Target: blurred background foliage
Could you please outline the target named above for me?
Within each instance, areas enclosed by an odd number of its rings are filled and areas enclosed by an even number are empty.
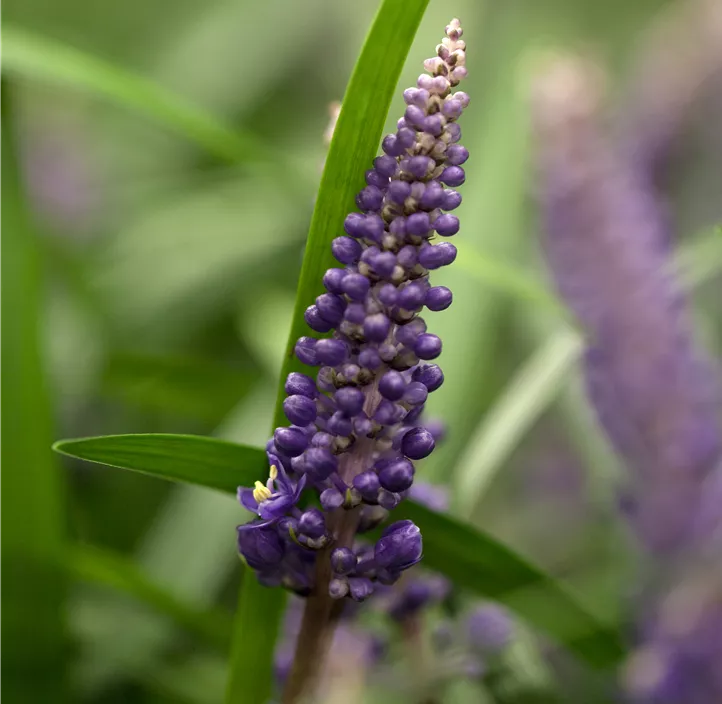
[[[5,0],[3,11],[5,42],[4,129],[17,139],[3,143],[4,274],[12,267],[38,266],[32,290],[13,287],[3,306],[5,498],[34,508],[29,515],[3,515],[6,538],[32,524],[38,536],[17,541],[41,546],[40,565],[74,545],[45,587],[52,598],[62,598],[61,580],[67,575],[67,622],[72,702],[218,702],[224,686],[223,656],[240,573],[233,527],[246,517],[233,500],[203,489],[173,486],[135,475],[53,458],[45,451],[52,438],[136,432],[189,432],[263,446],[267,437],[303,248],[324,155],[329,102],[340,99],[376,7],[375,0],[189,0],[100,3],[89,0]],[[471,153],[463,196],[459,263],[434,278],[454,288],[454,306],[430,324],[444,340],[445,385],[430,403],[431,415],[445,419],[448,439],[420,470],[421,477],[450,486],[457,511],[567,582],[601,618],[616,618],[631,569],[629,544],[614,517],[616,461],[594,424],[576,374],[580,342],[557,307],[539,256],[524,86],[537,51],[564,45],[594,52],[610,68],[620,125],[634,113],[636,67],[651,20],[674,4],[671,0],[576,2],[569,0],[431,0],[399,85],[411,85],[450,16],[462,17],[468,49],[470,106],[463,119],[464,143]],[[722,349],[720,237],[710,243],[710,228],[722,220],[719,115],[721,90],[701,95],[687,116],[664,187],[678,244],[701,242],[689,268],[709,265],[693,295],[700,335],[716,356]],[[75,48],[74,67],[101,65],[95,88],[46,78],[15,60],[29,43],[57,69],[65,46]],[[215,117],[230,137],[174,123],[172,103],[143,92],[134,77],[153,82],[184,106]],[[202,626],[184,628],[151,605],[158,586],[192,609]],[[40,646],[54,637],[37,612],[25,624],[23,642],[6,643],[6,651]],[[3,589],[4,612],[26,614],[21,575],[15,589]],[[14,150],[21,181],[16,190],[4,169]],[[35,698],[20,686],[10,701],[61,701]],[[388,117],[389,128],[402,112],[401,89]],[[23,237],[8,236],[26,212]],[[478,694],[459,692],[458,701],[478,701]],[[28,451],[44,466],[31,472]]]

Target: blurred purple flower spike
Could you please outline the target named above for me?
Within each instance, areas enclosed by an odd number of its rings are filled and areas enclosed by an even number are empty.
[[[702,355],[695,348],[683,294],[670,272],[669,239],[653,195],[630,163],[605,138],[599,124],[600,78],[598,71],[570,58],[559,58],[536,86],[533,108],[539,147],[540,198],[546,222],[545,250],[560,292],[586,330],[589,340],[584,363],[589,393],[598,415],[618,451],[627,458],[632,474],[631,518],[640,538],[651,551],[666,553],[684,549],[695,533],[694,511],[701,497],[701,488],[722,450],[718,413],[718,382]]]
[[[625,457],[631,475],[624,508],[641,544],[666,566],[667,597],[659,598],[659,586],[642,601],[641,647],[630,661],[626,685],[634,700],[643,704],[705,704],[722,701],[722,580],[719,573],[721,513],[717,499],[722,493],[722,434],[719,421],[719,386],[715,373],[694,346],[684,298],[670,271],[669,238],[650,186],[653,180],[606,140],[599,121],[601,91],[598,70],[570,56],[555,59],[536,85],[533,104],[541,170],[540,197],[547,223],[546,252],[560,292],[586,329],[589,342],[584,364],[589,393],[600,420],[618,451]]]

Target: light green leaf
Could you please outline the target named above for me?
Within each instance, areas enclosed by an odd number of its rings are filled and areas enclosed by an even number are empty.
[[[66,702],[65,654],[65,629],[62,617],[65,587],[60,558],[64,548],[64,493],[63,478],[49,449],[53,434],[49,399],[39,337],[43,294],[41,282],[39,243],[29,221],[16,160],[8,91],[2,86],[2,169],[3,293],[2,380],[3,385],[2,444],[3,535],[2,636],[6,645],[2,663],[3,691],[9,701]]]
[[[501,601],[533,625],[543,630],[581,657],[594,665],[607,666],[622,655],[615,630],[597,621],[554,579],[529,563],[492,537],[448,516],[436,513],[410,501],[406,501],[394,511],[394,518],[409,518],[418,524],[424,537],[424,565],[449,577],[457,584],[481,595]],[[240,478],[238,467],[261,467],[266,460],[263,450],[215,440],[184,436],[113,436],[58,443],[63,452],[82,458],[105,462],[169,479],[186,481],[235,494],[237,482],[248,485],[258,476],[250,472]],[[262,647],[266,660],[271,660],[272,643],[263,635],[260,641],[250,635],[258,632],[263,622],[268,623],[268,630],[275,633],[283,600],[282,591],[262,588],[252,576],[246,576],[243,586],[246,596],[241,599],[241,612],[234,630],[234,663],[247,662],[239,656],[250,657],[248,648],[253,648],[253,667],[260,667]],[[252,672],[244,665],[233,669],[228,692],[238,696],[248,685]],[[183,465],[182,457],[193,456],[192,468]],[[203,456],[211,458],[211,465],[205,468]],[[153,448],[152,437],[160,438],[159,444]],[[120,454],[115,454],[112,447],[120,447]],[[135,445],[132,437],[141,439]],[[263,619],[258,613],[263,606]]]
[[[68,87],[101,97],[125,108],[132,110],[198,145],[216,157],[235,163],[266,161],[273,155],[255,134],[237,132],[220,122],[216,118],[152,81],[70,46],[34,34],[21,28],[5,25],[3,27],[3,73],[21,78],[41,81]]]

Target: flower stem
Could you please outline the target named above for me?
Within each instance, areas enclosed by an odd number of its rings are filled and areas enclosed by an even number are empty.
[[[339,547],[352,547],[360,518],[361,506],[349,510],[337,509],[329,519],[329,529],[336,538],[333,543],[319,552],[316,562],[315,585],[312,594],[307,598],[291,671],[285,686],[281,704],[297,704],[305,700],[313,701],[314,690],[317,686],[343,604],[331,598],[329,594],[329,585],[333,575],[330,556],[332,550]],[[369,438],[358,438],[353,452],[343,458],[339,471],[340,478],[350,486],[354,476],[366,469],[372,457],[376,443]],[[381,399],[378,389],[378,381],[374,381],[366,393],[364,410],[370,418],[375,411]]]
[[[332,577],[330,553],[335,547],[351,545],[355,535],[361,509],[357,507],[351,510],[338,509],[332,518],[333,523],[337,525],[337,539],[332,545],[320,551],[316,564],[316,578],[314,592],[307,598],[297,642],[293,665],[283,693],[282,704],[297,704],[305,700],[313,702],[313,697],[333,635],[338,618],[338,608],[342,603],[331,598],[329,594],[329,584]]]

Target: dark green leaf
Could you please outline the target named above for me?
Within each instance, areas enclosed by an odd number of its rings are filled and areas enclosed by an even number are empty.
[[[159,612],[168,616],[176,623],[201,637],[216,647],[223,650],[228,646],[230,633],[230,618],[219,611],[206,611],[200,610],[180,599],[149,578],[138,565],[124,556],[105,549],[88,546],[76,546],[72,550],[66,563],[71,575],[80,580],[113,588],[151,606]]]
[[[3,540],[2,637],[6,646],[2,661],[3,692],[9,702],[65,702],[65,630],[61,615],[65,593],[63,574],[59,568],[64,540],[63,478],[49,449],[52,438],[51,412],[40,348],[40,321],[42,294],[39,264],[39,243],[28,221],[16,160],[7,90],[2,86],[2,228],[3,232],[2,439]]]
[[[583,608],[579,603],[561,584],[493,538],[447,515],[439,514],[411,501],[405,501],[394,511],[393,518],[410,518],[420,527],[424,542],[423,566],[443,573],[457,585],[505,604],[529,623],[550,635],[586,661],[596,666],[611,666],[621,658],[623,651],[616,627],[605,626]]]
[[[202,436],[163,434],[133,434],[62,440],[55,443],[53,449],[68,456],[110,466],[136,471],[161,478],[189,483],[235,493],[238,485],[252,485],[258,477],[259,458],[264,456],[260,450]]]
[[[230,659],[229,677],[227,685],[225,701],[229,704],[262,704],[269,700],[273,679],[273,654],[285,604],[285,592],[279,588],[270,588],[260,585],[252,569],[244,568],[233,629]]]
[[[364,185],[364,174],[377,154],[387,113],[407,54],[429,0],[385,0],[380,7],[355,67],[346,91],[324,169],[308,237],[297,292],[293,320],[289,334],[277,400],[275,419],[277,425],[282,425],[285,420],[282,409],[284,395],[283,384],[289,372],[304,368],[292,355],[296,340],[308,332],[303,316],[304,311],[323,290],[322,277],[326,269],[337,264],[331,255],[330,242],[343,232],[343,222],[347,214],[355,209],[354,196]]]
[[[436,513],[410,501],[405,501],[394,513],[394,518],[409,518],[418,524],[424,536],[424,566],[446,575],[456,584],[476,593],[502,602],[530,623],[553,637],[583,659],[597,666],[612,665],[622,656],[622,650],[616,630],[601,623],[589,613],[555,580],[492,537],[446,515]],[[257,472],[266,460],[263,450],[210,439],[189,436],[139,435],[88,439],[57,443],[56,448],[70,455],[145,472],[168,479],[186,481],[235,494],[237,484],[251,485],[258,476]],[[246,618],[261,618],[254,610],[263,604],[270,627],[274,628],[278,615],[274,608],[280,604],[266,592],[275,592],[260,587],[249,577],[244,579],[244,588],[258,603],[258,607],[242,606]],[[235,653],[244,652],[239,644],[240,636],[236,628]],[[258,621],[244,627],[246,633],[255,633]],[[237,678],[231,690],[240,685]]]

